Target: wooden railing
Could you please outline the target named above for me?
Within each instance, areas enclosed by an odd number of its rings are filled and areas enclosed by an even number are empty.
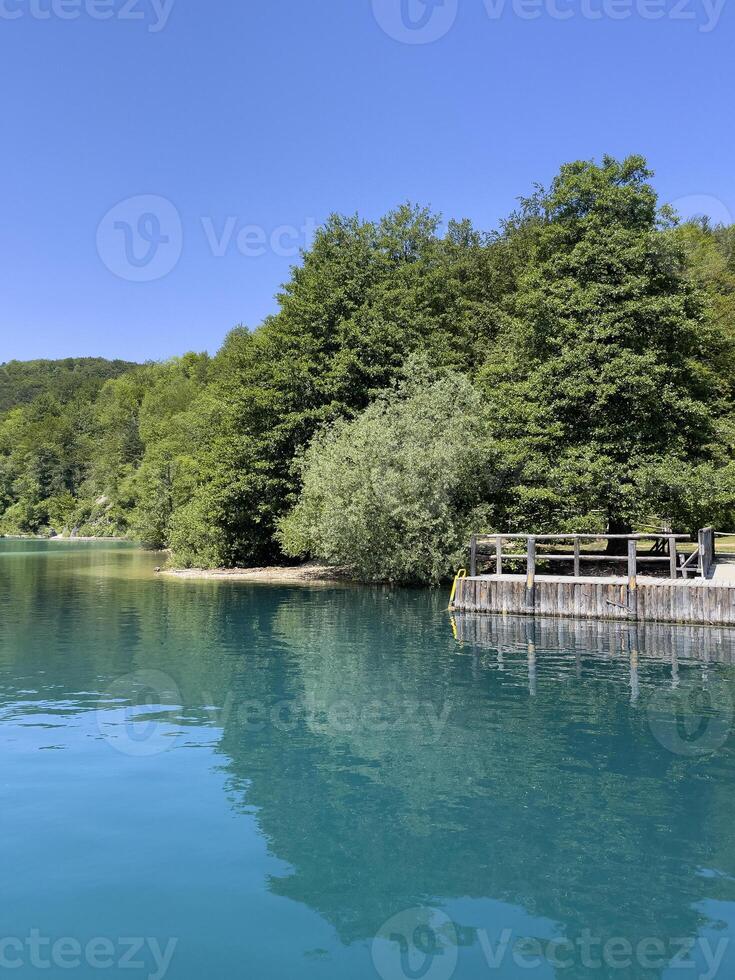
[[[717,544],[717,538],[735,538],[735,532],[727,531],[719,531],[710,526],[699,530],[697,554],[698,558],[698,574],[706,578],[711,576],[715,566],[719,561],[735,559],[735,553],[731,551],[724,551],[721,547],[718,551]]]
[[[535,578],[537,561],[560,562],[573,562],[573,575],[580,578],[582,562],[626,563],[628,578],[634,582],[639,563],[668,563],[669,577],[676,578],[685,565],[677,551],[677,542],[690,540],[688,535],[669,533],[617,534],[572,533],[568,534],[515,534],[473,535],[470,546],[470,575],[474,577],[477,573],[478,558],[488,554],[494,559],[496,575],[503,575],[503,563],[520,562],[526,565],[527,581],[532,585]],[[610,541],[628,542],[623,554],[590,552],[582,549],[582,542],[605,542]],[[565,552],[551,552],[540,550],[557,542],[572,543],[572,550]],[[525,542],[525,552],[503,550],[504,542]],[[654,541],[654,548],[644,553],[638,551],[639,542]],[[702,546],[700,533],[700,551]]]

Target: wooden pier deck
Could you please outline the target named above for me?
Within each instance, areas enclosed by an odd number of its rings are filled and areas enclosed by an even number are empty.
[[[714,530],[708,527],[700,532],[697,550],[690,555],[677,554],[677,542],[687,537],[683,535],[600,535],[598,539],[614,537],[627,540],[627,556],[580,553],[579,539],[596,537],[592,535],[514,535],[473,538],[471,546],[471,575],[457,578],[451,608],[459,611],[516,615],[701,624],[713,626],[735,626],[735,579],[716,574],[718,567]],[[581,561],[607,562],[624,561],[627,575],[581,575]],[[574,561],[574,575],[537,574],[539,562]],[[574,551],[558,554],[536,551],[539,540],[547,546],[569,539],[574,540]],[[663,562],[668,578],[637,574],[639,562]],[[477,574],[485,542],[490,544],[494,574]],[[526,540],[526,553],[503,553],[503,543],[510,538]],[[505,573],[504,565],[520,562],[526,565],[525,574]],[[665,541],[665,550],[654,547],[640,554],[640,543]]]

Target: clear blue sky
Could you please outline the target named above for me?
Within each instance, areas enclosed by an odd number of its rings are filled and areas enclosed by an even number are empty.
[[[565,160],[641,152],[649,158],[663,200],[684,200],[684,209],[735,215],[735,140],[733,136],[735,11],[720,0],[505,0],[447,0],[433,10],[421,0],[186,0],[145,0],[0,0],[0,70],[3,84],[0,252],[0,359],[96,355],[140,360],[217,347],[228,329],[241,322],[253,327],[275,308],[274,293],[287,277],[296,239],[284,233],[272,247],[273,230],[323,221],[331,210],[377,216],[405,199],[431,205],[448,217],[470,217],[480,228],[493,228],[535,181],[548,182]]]

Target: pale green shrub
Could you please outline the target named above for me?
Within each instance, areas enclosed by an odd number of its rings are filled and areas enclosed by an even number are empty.
[[[303,488],[295,508],[280,523],[279,538],[287,555],[305,555],[350,567],[365,579],[404,582],[439,582],[465,561],[467,541],[473,530],[489,530],[493,523],[493,500],[501,485],[496,452],[486,440],[482,398],[469,382],[456,374],[432,379],[419,369],[419,378],[405,382],[400,388],[379,398],[354,421],[337,424],[318,435],[304,455],[302,466]]]

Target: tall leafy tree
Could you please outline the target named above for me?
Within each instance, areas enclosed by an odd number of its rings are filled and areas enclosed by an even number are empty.
[[[259,563],[282,558],[276,532],[278,522],[295,500],[300,481],[293,460],[321,427],[339,418],[348,418],[367,407],[376,394],[398,377],[409,354],[422,349],[433,362],[470,368],[481,357],[495,329],[488,260],[483,240],[466,224],[451,226],[446,236],[438,235],[438,218],[426,210],[405,205],[376,223],[334,216],[327,222],[280,296],[280,311],[252,334],[238,332],[223,349],[217,399],[224,407],[221,424],[212,437],[202,469],[207,473],[192,502],[174,521],[175,554],[188,563],[205,551],[208,563]]]
[[[665,232],[666,214],[661,215],[644,159],[634,156],[621,161],[606,157],[600,166],[583,161],[564,166],[548,191],[539,188],[509,225],[507,235],[523,233],[531,239],[527,265],[506,305],[508,317],[480,377],[493,410],[495,435],[515,458],[517,498],[511,519],[527,527],[562,527],[565,522],[625,532],[650,511],[653,499],[660,508],[675,503],[665,494],[672,472],[688,473],[715,454],[715,417],[724,407],[727,383],[713,370],[714,350],[722,342],[709,328],[703,296],[688,275],[682,243]]]

